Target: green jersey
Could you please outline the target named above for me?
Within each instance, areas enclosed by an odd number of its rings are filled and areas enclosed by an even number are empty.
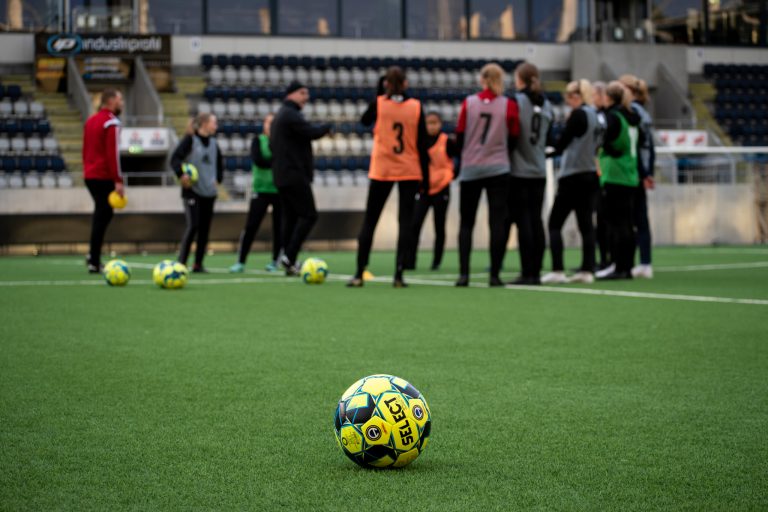
[[[609,144],[613,153],[620,156],[611,156],[602,147],[599,154],[600,174],[600,185],[613,184],[634,187],[638,186],[639,180],[637,158],[637,146],[639,134],[638,127],[630,125],[628,121],[618,110],[613,111],[621,123],[621,128],[619,136]]]
[[[277,189],[273,180],[273,173],[271,169],[259,167],[255,162],[252,163],[253,181],[253,190],[254,194],[277,194]],[[259,147],[261,154],[265,160],[271,160],[272,154],[269,142],[269,137],[262,133],[258,138]]]

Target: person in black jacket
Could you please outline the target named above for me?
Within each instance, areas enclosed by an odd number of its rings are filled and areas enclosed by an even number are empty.
[[[286,275],[298,275],[299,271],[296,265],[296,258],[318,217],[311,185],[313,179],[314,165],[311,141],[327,135],[331,130],[331,124],[312,125],[301,115],[301,109],[310,99],[308,87],[294,80],[288,87],[283,105],[274,118],[270,140],[273,156],[273,171],[274,181],[281,199],[284,215],[283,241],[285,248],[280,264],[285,268]]]
[[[197,242],[193,272],[206,272],[203,266],[203,259],[206,252],[217,192],[217,185],[223,181],[223,158],[215,137],[217,129],[217,119],[213,114],[201,113],[190,124],[187,135],[182,139],[172,155],[171,166],[182,186],[182,197],[185,209],[186,229],[180,244],[179,261],[186,265],[193,240],[197,237]],[[189,163],[197,168],[199,175],[198,180],[193,183],[188,175],[182,172],[182,163]]]

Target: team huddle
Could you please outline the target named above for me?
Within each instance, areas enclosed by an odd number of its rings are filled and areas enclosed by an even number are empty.
[[[362,116],[361,123],[374,129],[365,217],[358,237],[357,268],[347,287],[363,287],[376,227],[394,185],[398,188],[398,236],[393,286],[405,288],[404,272],[415,268],[419,236],[427,213],[432,208],[435,225],[435,243],[431,269],[441,267],[446,236],[445,227],[452,180],[459,181],[459,275],[455,286],[469,286],[472,236],[483,190],[487,198],[490,238],[489,286],[536,285],[543,283],[591,283],[595,279],[627,279],[652,276],[646,189],[653,188],[654,150],[650,116],[644,108],[648,92],[645,82],[628,74],[609,84],[579,80],[567,84],[564,99],[571,110],[564,128],[556,138],[553,134],[554,110],[543,90],[537,67],[525,61],[514,70],[515,94],[505,95],[505,71],[495,63],[486,64],[479,73],[481,91],[464,99],[454,134],[443,133],[440,113],[425,111],[421,102],[408,94],[408,83],[403,69],[391,66],[380,81],[378,94]],[[332,132],[332,124],[311,125],[300,112],[310,98],[308,87],[295,81],[288,86],[281,109],[264,120],[264,131],[252,141],[253,192],[246,223],[240,237],[238,260],[229,271],[243,273],[252,241],[270,206],[273,220],[272,259],[267,269],[275,271],[282,267],[288,275],[298,275],[297,257],[318,218],[311,186],[314,170],[312,141]],[[181,183],[187,226],[181,244],[178,260],[186,265],[193,240],[197,242],[192,272],[206,272],[203,264],[217,191],[223,176],[222,154],[215,140],[217,121],[213,114],[199,114],[172,155],[171,166]],[[569,277],[564,270],[562,229],[570,213],[574,211],[582,242],[581,266]],[[521,275],[509,284],[502,281],[500,275],[513,225],[517,230]],[[560,158],[556,197],[545,229],[542,214],[547,178],[546,159]],[[548,234],[552,259],[551,271],[541,276]],[[100,252],[92,242],[89,264],[97,265]],[[183,169],[189,164],[197,170],[194,181]],[[639,265],[635,265],[635,251],[639,247]]]

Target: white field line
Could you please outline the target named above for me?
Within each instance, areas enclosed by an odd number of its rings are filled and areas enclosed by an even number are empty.
[[[654,271],[663,272],[692,272],[699,271],[722,270],[730,270],[747,269],[764,268],[768,267],[768,262],[763,261],[761,262],[731,263],[732,264],[710,264],[696,265],[678,266],[654,267]]]
[[[768,306],[768,300],[687,295],[624,291],[583,288],[566,288],[542,286],[507,286],[506,290],[600,296],[696,302]],[[298,278],[237,278],[192,280],[187,284],[192,286],[203,285],[238,284],[279,283],[302,283]],[[88,280],[0,281],[0,287],[47,286],[106,286],[102,280]],[[408,283],[427,286],[454,287],[453,281],[448,281],[409,279]],[[389,278],[379,277],[372,282],[378,284],[387,284],[391,282]],[[329,276],[331,280],[340,281],[347,280],[350,276],[340,276]],[[132,284],[153,284],[151,280],[133,280]],[[477,288],[484,288],[482,284],[475,283],[470,286]]]

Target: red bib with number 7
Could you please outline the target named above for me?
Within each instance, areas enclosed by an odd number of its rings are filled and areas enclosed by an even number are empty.
[[[418,100],[411,98],[404,99],[396,96],[392,98],[382,95],[377,98],[377,120],[373,130],[374,142],[368,178],[381,181],[401,181],[414,180],[421,181],[422,175],[417,145],[419,119],[421,114],[421,104]]]

